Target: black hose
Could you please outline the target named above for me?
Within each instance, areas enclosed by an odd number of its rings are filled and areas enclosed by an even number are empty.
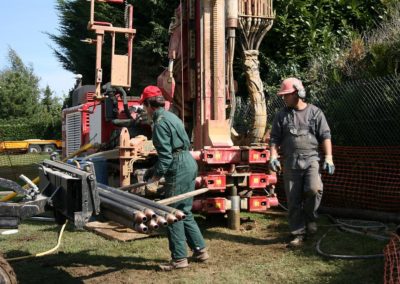
[[[113,125],[120,127],[129,127],[127,128],[134,126],[136,121],[133,119],[113,119],[112,121]]]
[[[122,94],[123,102],[124,113],[125,113],[127,118],[129,119],[133,119],[133,117],[132,117],[128,107],[127,96],[126,92],[125,91],[122,87],[116,87],[116,91],[117,90]]]
[[[318,241],[316,245],[316,249],[318,253],[319,254],[326,257],[330,258],[347,259],[366,259],[379,258],[383,258],[384,256],[384,254],[366,255],[345,255],[329,254],[322,251],[320,247],[322,241],[326,236],[332,229],[331,229],[323,235]]]

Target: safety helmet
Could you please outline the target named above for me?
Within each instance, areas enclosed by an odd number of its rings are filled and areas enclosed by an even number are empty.
[[[305,90],[301,80],[298,79],[293,77],[292,77],[285,79],[281,84],[281,86],[279,92],[276,94],[279,96],[284,96],[282,95],[293,93],[297,91],[298,96],[301,98],[305,98]]]
[[[147,99],[153,97],[162,96],[162,93],[159,87],[151,85],[144,88],[144,89],[141,95],[139,102],[141,105]]]

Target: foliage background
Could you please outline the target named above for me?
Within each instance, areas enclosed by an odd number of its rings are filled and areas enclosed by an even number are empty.
[[[26,66],[16,52],[10,48],[8,54],[9,65],[0,70],[0,141],[9,140],[21,140],[33,138],[52,139],[57,139],[61,138],[61,102],[54,96],[53,91],[47,86],[43,91],[39,87],[39,78],[35,75],[33,66]]]
[[[393,0],[339,0],[335,1],[321,0],[275,0],[276,19],[273,26],[260,47],[260,71],[265,87],[267,98],[273,98],[282,78],[296,76],[303,80],[311,100],[326,95],[325,91],[331,87],[350,80],[368,78],[390,74],[397,74],[400,55],[400,4]],[[60,138],[60,109],[69,105],[70,97],[65,98],[63,104],[54,98],[50,89],[40,90],[38,86],[39,79],[34,73],[33,66],[26,66],[11,48],[8,55],[11,66],[0,70],[0,124],[4,138]],[[134,5],[134,26],[137,31],[134,41],[132,86],[130,95],[138,95],[147,84],[155,84],[157,77],[167,65],[168,28],[175,9],[181,1],[153,0],[145,1],[130,0],[126,2]],[[96,35],[86,30],[89,17],[89,2],[76,0],[57,0],[56,4],[60,18],[59,35],[48,34],[55,44],[54,54],[67,71],[83,74],[83,84],[90,84],[94,83],[95,50],[94,46],[83,43],[82,39],[92,38]],[[115,26],[123,26],[124,13],[122,5],[96,3],[96,20],[112,22]],[[235,62],[235,76],[239,86],[238,97],[247,98],[244,75],[241,68],[241,53],[237,52]],[[106,38],[104,45],[103,81],[108,82],[110,71],[110,37]],[[13,132],[8,125],[20,125],[24,123],[26,129]],[[123,54],[124,48],[116,51]],[[352,92],[350,96],[361,96]],[[116,40],[125,41],[123,37]],[[121,43],[116,46],[125,46]]]

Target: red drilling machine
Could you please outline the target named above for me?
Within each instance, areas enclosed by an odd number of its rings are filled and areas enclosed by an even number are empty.
[[[210,1],[186,0],[177,8],[169,29],[170,39],[168,54],[169,60],[168,68],[156,79],[167,101],[167,108],[182,119],[193,144],[192,153],[200,166],[197,188],[207,188],[208,192],[195,197],[193,210],[206,214],[228,214],[228,226],[237,230],[240,210],[255,212],[267,210],[271,206],[277,206],[277,199],[272,188],[276,181],[276,176],[268,172],[269,149],[265,141],[266,122],[266,101],[259,73],[258,48],[264,36],[272,26],[274,15],[272,0],[214,0]],[[125,89],[130,87],[131,70],[135,70],[131,65],[132,40],[135,34],[130,17],[128,21],[128,28],[116,28],[109,23],[95,21],[95,1],[92,0],[89,28],[95,32],[96,39],[86,41],[96,44],[97,55],[96,66],[96,81],[94,86],[78,86],[73,95],[73,107],[63,110],[64,157],[69,155],[88,143],[101,146],[83,154],[94,158],[97,178],[103,183],[115,187],[123,187],[142,182],[140,170],[151,166],[156,158],[151,145],[151,127],[139,119],[141,110],[137,98],[127,96]],[[234,135],[233,122],[235,110],[236,94],[233,65],[234,52],[241,52],[248,91],[252,107],[252,122],[245,137]],[[105,33],[110,33],[112,39],[111,82],[103,86],[101,62],[102,45]],[[117,33],[127,34],[127,52],[123,55],[114,54],[114,40]],[[235,51],[236,41],[240,42],[241,50]],[[128,14],[132,12],[132,8],[127,6]],[[104,1],[117,3],[122,1]]]

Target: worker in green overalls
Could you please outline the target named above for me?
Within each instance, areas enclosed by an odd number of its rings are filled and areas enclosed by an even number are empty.
[[[167,198],[194,190],[198,167],[195,161],[189,152],[190,142],[181,120],[174,113],[164,110],[165,100],[159,88],[155,86],[149,86],[144,89],[139,102],[143,104],[148,116],[153,120],[153,129],[152,140],[158,154],[158,160],[154,167],[146,172],[144,178],[149,182],[146,186],[148,191],[153,191],[157,188],[159,179],[162,177],[166,178],[164,187]],[[191,212],[193,198],[189,198],[175,203],[170,206],[180,210],[186,214],[186,218],[167,227],[168,237],[172,260],[166,264],[160,265],[161,270],[167,271],[175,269],[184,268],[188,267],[187,252],[186,243],[193,252],[193,260],[205,262],[209,257],[206,248],[205,242],[199,228]]]

